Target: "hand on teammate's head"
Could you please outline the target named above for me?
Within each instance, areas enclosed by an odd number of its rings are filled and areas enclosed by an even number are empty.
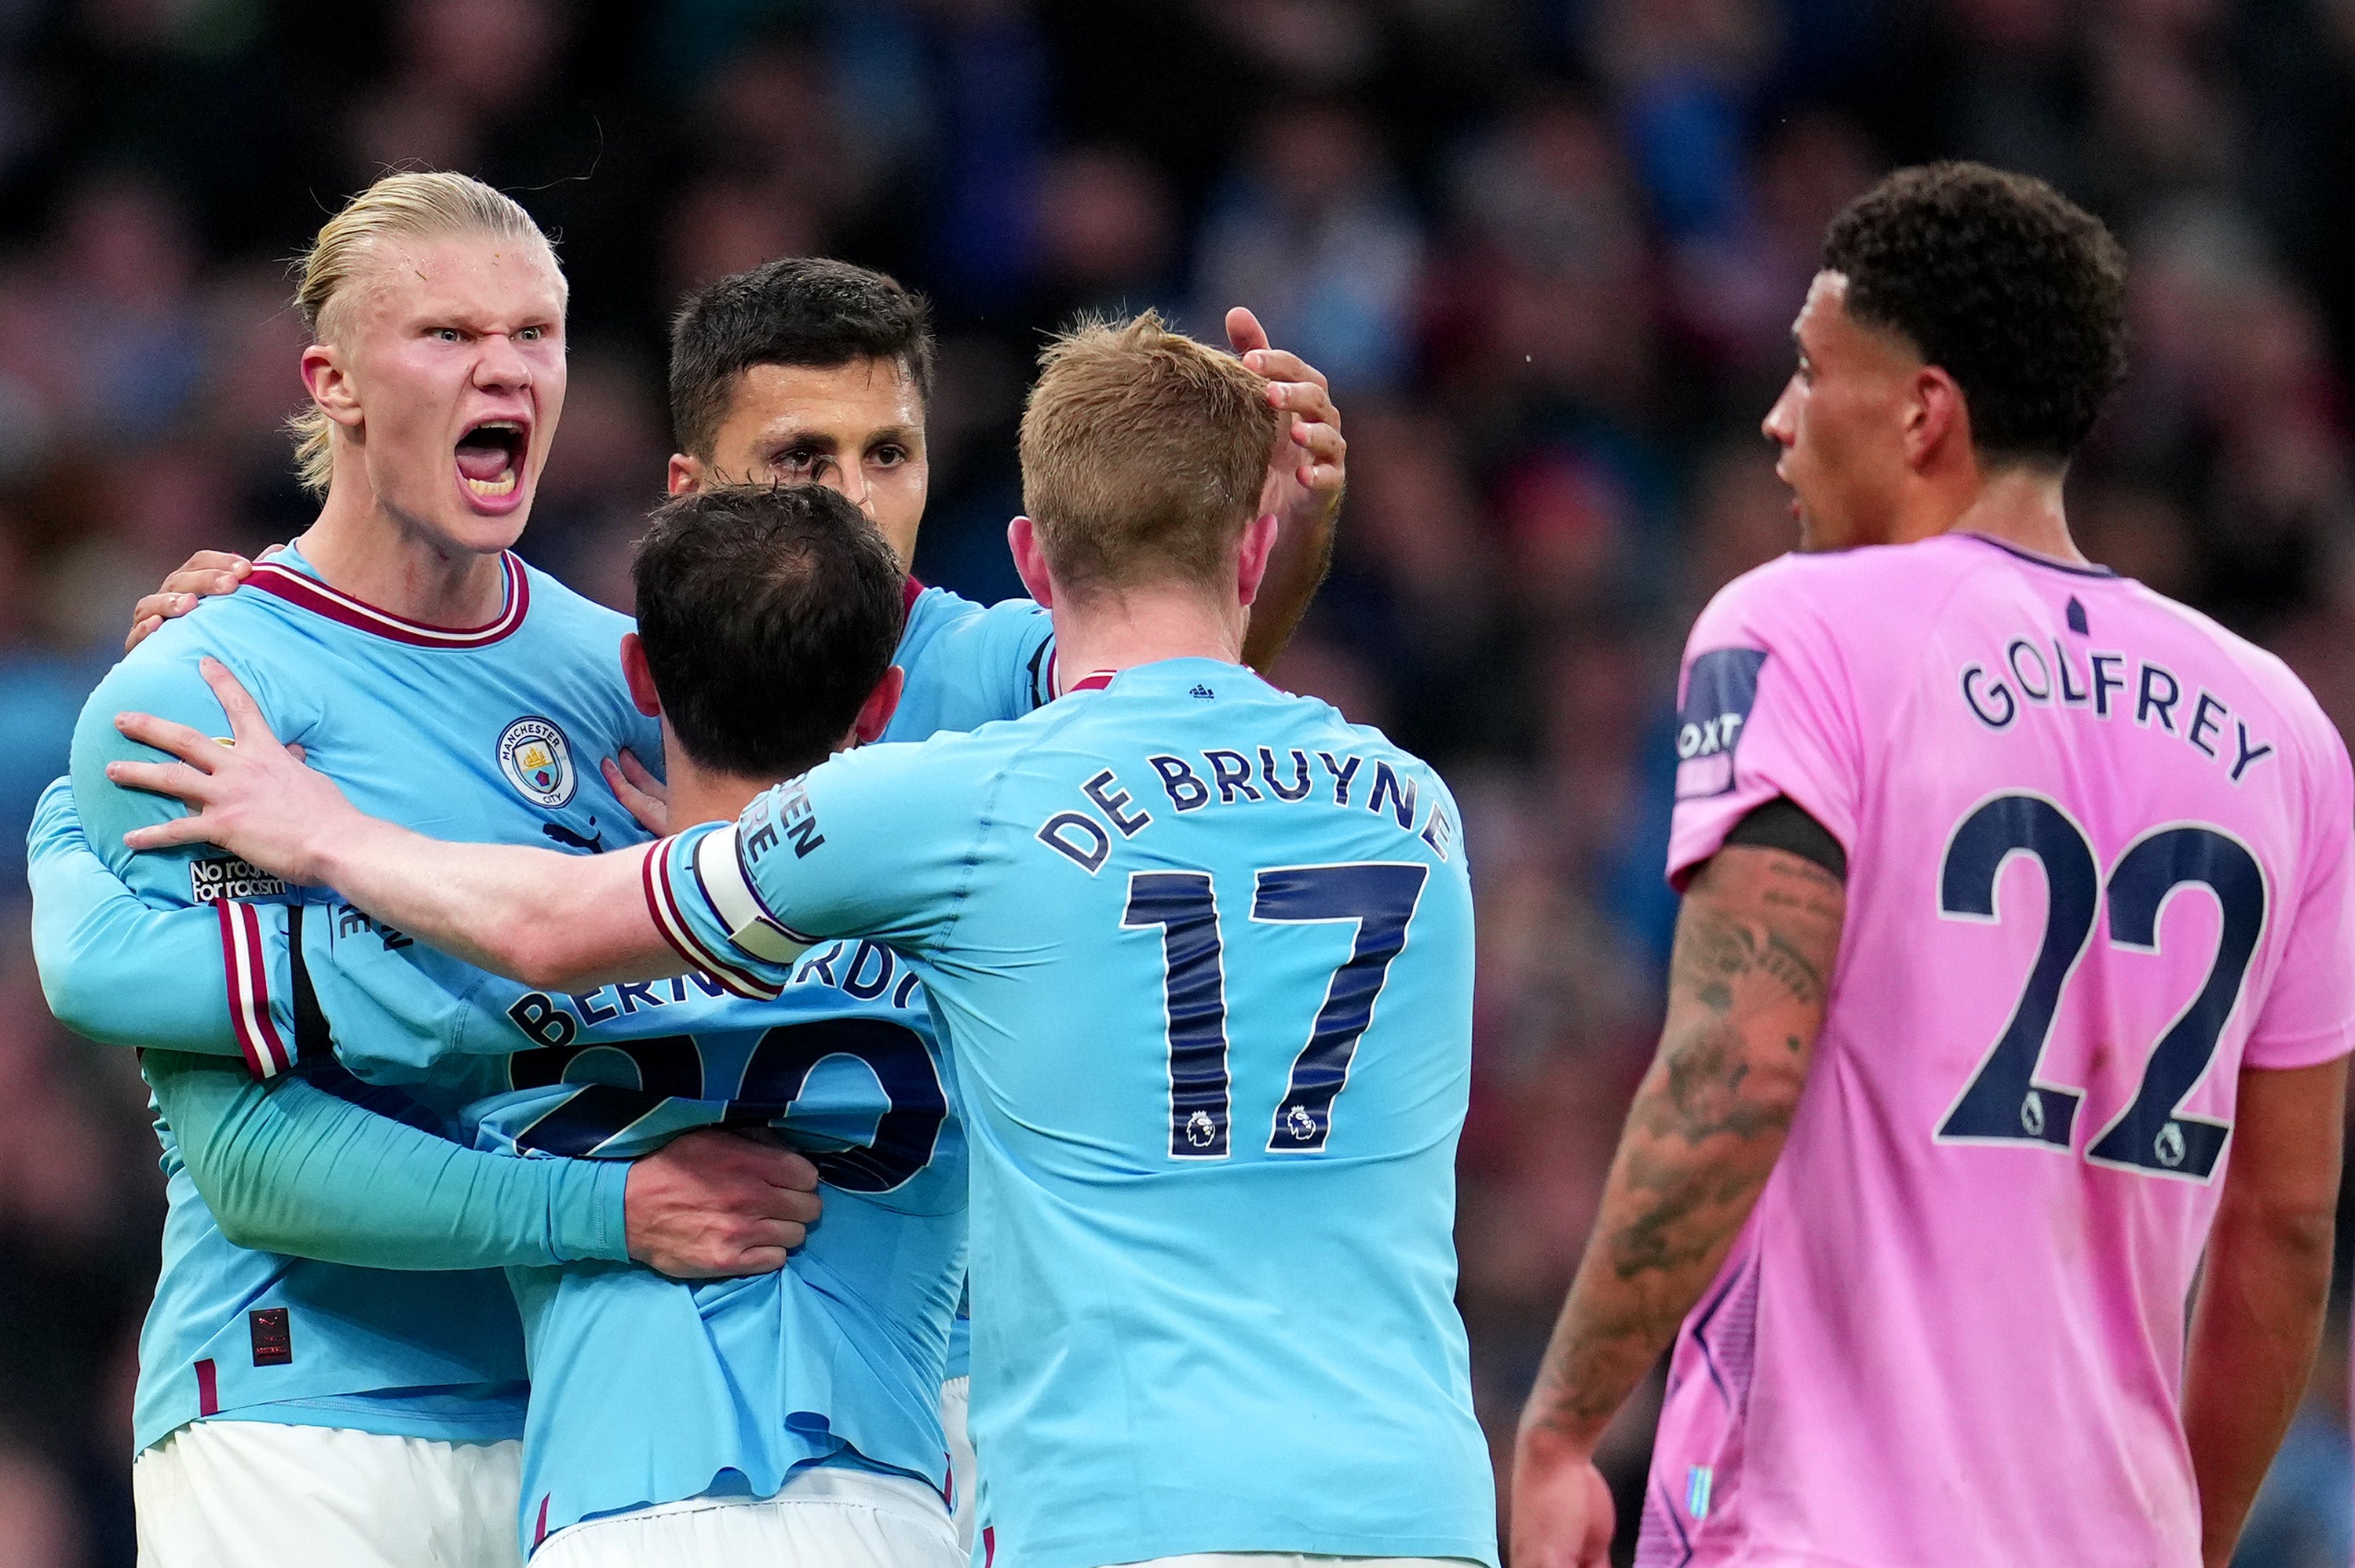
[[[1270,465],[1269,486],[1262,508],[1289,523],[1327,512],[1337,505],[1346,482],[1346,449],[1339,412],[1331,397],[1326,376],[1297,355],[1273,348],[1263,326],[1248,308],[1236,307],[1229,311],[1225,323],[1230,343],[1246,367],[1270,380],[1270,403],[1292,416]]]

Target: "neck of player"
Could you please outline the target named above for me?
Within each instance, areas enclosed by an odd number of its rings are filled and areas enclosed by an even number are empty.
[[[330,586],[389,613],[437,627],[473,628],[496,620],[504,609],[505,576],[500,551],[464,549],[384,502],[355,465],[338,461],[318,519],[295,541],[304,557]]]
[[[735,821],[754,799],[781,780],[741,777],[701,766],[685,754],[666,719],[665,735],[669,811],[667,826],[673,833],[704,822]]]
[[[1097,672],[1114,672],[1175,658],[1202,658],[1240,664],[1248,609],[1187,588],[1146,587],[1059,600],[1052,606],[1059,678],[1065,687]]]
[[[1919,533],[1908,532],[1913,539],[1941,533],[1971,533],[1996,539],[2037,556],[2069,564],[2087,564],[2070,535],[2063,506],[2064,469],[2008,464],[1978,474],[1975,483],[1930,510]]]

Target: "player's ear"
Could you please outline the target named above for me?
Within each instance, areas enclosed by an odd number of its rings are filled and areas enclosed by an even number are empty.
[[[653,717],[661,717],[663,709],[639,634],[634,630],[624,633],[621,644],[621,659],[626,684],[634,705],[642,714]]]
[[[1279,518],[1272,513],[1259,515],[1246,527],[1241,536],[1237,572],[1237,586],[1240,604],[1247,607],[1252,604],[1263,580],[1280,529]]]
[[[1033,521],[1025,515],[1018,515],[1009,524],[1007,532],[1008,545],[1018,571],[1031,599],[1042,608],[1053,609],[1054,592],[1043,546]]]
[[[674,496],[701,490],[705,485],[702,462],[689,454],[675,453],[669,457],[666,479],[666,494]]]
[[[333,345],[314,343],[305,349],[301,361],[301,376],[313,400],[331,420],[348,428],[357,425],[360,418],[359,399],[336,350]]]
[[[1906,454],[1910,466],[1920,471],[1943,456],[1951,457],[1968,450],[1970,433],[1967,408],[1960,387],[1945,370],[1934,366],[1925,366],[1913,376],[1906,410]]]
[[[854,725],[852,740],[855,745],[869,744],[879,739],[896,710],[904,688],[904,671],[895,663],[888,669],[863,705]]]

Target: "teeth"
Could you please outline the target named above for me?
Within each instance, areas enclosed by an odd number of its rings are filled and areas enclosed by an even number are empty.
[[[515,469],[510,465],[496,481],[481,481],[464,476],[464,482],[473,493],[487,498],[502,497],[512,493],[516,486],[517,475]]]

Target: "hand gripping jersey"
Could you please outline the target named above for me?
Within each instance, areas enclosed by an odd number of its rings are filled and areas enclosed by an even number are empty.
[[[753,995],[775,985],[806,942],[868,935],[915,969],[954,1046],[973,1162],[972,1432],[981,1459],[981,1551],[1005,1568],[1069,1568],[1191,1552],[1246,1551],[1495,1560],[1493,1479],[1471,1401],[1464,1330],[1454,1306],[1453,1158],[1467,1097],[1473,953],[1470,896],[1454,802],[1431,769],[1319,702],[1285,696],[1236,665],[1182,658],[1134,669],[1012,724],[847,754],[761,798],[737,824],[680,834],[648,862],[655,918],[698,964]]]
[[[2350,763],[2332,726],[2281,662],[2133,581],[2024,556],[1980,536],[1949,535],[1910,546],[1782,559],[1730,585],[1696,624],[1685,659],[1671,876],[1679,883],[1753,807],[1786,795],[1848,850],[1847,919],[1814,1066],[1780,1161],[1723,1269],[1678,1338],[1644,1519],[1639,1563],[2187,1568],[2200,1561],[2198,1502],[2178,1410],[2187,1298],[2229,1163],[2239,1070],[2314,1065],[2355,1046]]]
[[[336,1033],[338,1055],[364,1075],[431,1043],[445,1083],[471,1075],[484,1094],[462,1117],[477,1147],[527,1158],[634,1159],[701,1127],[773,1127],[814,1160],[826,1184],[824,1217],[782,1272],[687,1285],[626,1263],[509,1269],[532,1370],[520,1520],[524,1547],[585,1518],[706,1495],[772,1496],[805,1464],[844,1461],[906,1471],[944,1489],[948,1478],[937,1402],[964,1264],[967,1170],[953,1087],[916,976],[883,947],[838,943],[808,954],[774,1001],[745,1001],[700,974],[565,996],[528,991],[424,950],[387,955],[357,917],[336,927],[357,934],[304,966]]]
[[[325,585],[293,550],[259,566],[245,588],[161,629],[108,674],[85,705],[73,748],[74,789],[94,849],[149,904],[217,906],[241,1041],[257,1073],[276,1073],[291,1061],[292,1017],[272,1014],[258,955],[265,903],[284,904],[309,896],[209,848],[133,855],[122,845],[126,830],[180,813],[176,801],[116,788],[102,774],[107,760],[146,752],[121,737],[112,715],[134,708],[225,734],[223,713],[196,669],[199,654],[213,653],[239,676],[281,738],[295,743],[364,810],[421,831],[458,838],[588,849],[644,837],[602,783],[595,760],[623,744],[653,757],[660,733],[633,707],[619,673],[618,641],[629,623],[507,556],[504,610],[490,625],[464,631],[425,626],[377,610]],[[134,1428],[143,1448],[187,1421],[217,1414],[451,1440],[517,1436],[524,1415],[524,1351],[505,1280],[496,1272],[427,1273],[357,1268],[240,1249],[224,1238],[180,1162],[171,1128],[159,1124],[169,1193],[162,1273],[143,1334]],[[123,987],[162,987],[136,952],[89,952],[79,960],[106,967]]]

